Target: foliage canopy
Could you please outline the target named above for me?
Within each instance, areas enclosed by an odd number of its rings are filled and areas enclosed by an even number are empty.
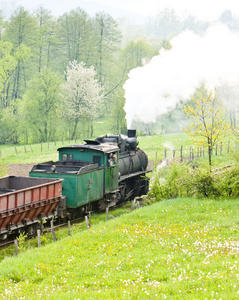
[[[190,119],[190,123],[185,130],[189,135],[195,144],[199,146],[204,146],[208,147],[209,161],[210,168],[212,164],[211,160],[212,156],[212,152],[217,142],[222,142],[224,137],[228,134],[230,128],[226,121],[226,117],[225,109],[220,101],[217,97],[216,91],[208,91],[203,85],[202,88],[198,90],[195,96],[191,99],[192,103],[191,105],[186,105],[184,110],[186,114]]]

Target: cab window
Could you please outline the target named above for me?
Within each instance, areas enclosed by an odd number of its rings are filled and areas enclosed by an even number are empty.
[[[99,166],[101,166],[101,156],[95,155],[93,155],[93,161],[94,163],[98,163]]]
[[[111,153],[109,154],[108,155],[108,167],[112,167],[116,165],[117,159],[117,153]]]
[[[73,155],[71,154],[62,154],[62,161],[71,160],[73,159]]]

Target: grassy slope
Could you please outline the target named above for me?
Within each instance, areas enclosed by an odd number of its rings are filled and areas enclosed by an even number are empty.
[[[50,245],[37,249],[28,250],[17,257],[7,258],[0,263],[0,295],[2,299],[52,299],[200,299],[238,299],[239,288],[238,281],[239,272],[238,245],[239,204],[237,200],[222,200],[218,201],[185,199],[175,199],[161,202],[148,207],[142,208],[105,223],[96,224],[89,231],[81,229],[72,236],[58,241]]]
[[[62,146],[67,145],[79,143],[84,142],[81,140],[74,141],[64,141],[64,145],[61,141],[56,142],[56,146],[54,142],[49,143],[37,144],[31,146],[27,145],[26,148],[23,146],[17,146],[17,155],[14,146],[0,145],[0,149],[1,153],[0,160],[1,158],[0,164],[14,164],[37,163],[52,160],[54,161],[58,159],[58,154],[57,149]],[[180,157],[180,149],[183,145],[183,157],[189,157],[190,151],[191,142],[186,133],[173,133],[175,134],[170,134],[151,136],[142,136],[138,137],[139,147],[146,152],[150,160],[155,160],[157,152],[157,159],[160,160],[164,158],[165,152],[165,148],[167,151],[167,158],[173,158],[173,149],[176,149],[175,155],[176,159]],[[226,143],[223,150],[223,155],[213,156],[213,163],[215,167],[219,165],[220,166],[231,163],[231,159],[228,155],[226,149]],[[102,130],[98,132],[98,136],[107,133]],[[205,157],[204,159],[207,163],[206,151],[205,149]]]

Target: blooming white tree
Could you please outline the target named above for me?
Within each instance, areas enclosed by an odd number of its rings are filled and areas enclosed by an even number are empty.
[[[73,129],[71,138],[73,139],[75,137],[77,129],[80,119],[92,121],[96,117],[98,116],[101,110],[101,106],[103,101],[103,89],[95,78],[96,76],[96,72],[93,66],[87,68],[83,62],[77,63],[77,60],[69,63],[66,73],[66,79],[65,83],[61,86],[61,92],[63,107],[63,112],[67,119],[73,122]]]

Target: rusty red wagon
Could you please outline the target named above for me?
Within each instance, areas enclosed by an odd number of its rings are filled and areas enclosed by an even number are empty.
[[[62,194],[62,183],[63,179],[35,178],[10,176],[0,178],[0,238],[5,239],[10,234],[18,234],[24,231],[25,233],[32,234],[36,231],[37,225],[39,222],[53,217],[56,211],[59,202],[63,199]]]

